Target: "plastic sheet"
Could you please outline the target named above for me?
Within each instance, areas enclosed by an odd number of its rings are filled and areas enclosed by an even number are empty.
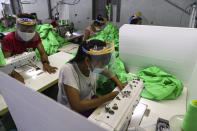
[[[58,51],[58,47],[59,48],[70,43],[66,38],[63,38],[57,33],[53,30],[53,26],[52,26],[49,24],[45,24],[41,25],[38,25],[36,28],[36,30],[39,34],[42,40],[42,43],[47,54],[47,55],[51,55],[56,53]],[[38,58],[40,59],[40,55],[37,49],[36,48],[36,53]]]
[[[165,72],[162,70],[154,66],[145,69],[138,72],[137,72],[136,76],[139,77],[144,80],[144,82],[145,90],[143,90],[141,96],[144,98],[155,100],[162,100],[167,99],[167,100],[171,99],[175,99],[181,95],[183,89],[183,85],[181,81],[174,76]]]

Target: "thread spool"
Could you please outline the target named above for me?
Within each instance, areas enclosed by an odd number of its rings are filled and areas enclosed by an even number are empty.
[[[184,131],[193,131],[197,130],[197,100],[194,100],[190,102],[189,106],[183,121],[181,127],[183,130]]]

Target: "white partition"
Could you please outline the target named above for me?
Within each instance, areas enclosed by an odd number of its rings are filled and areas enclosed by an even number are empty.
[[[34,91],[29,88],[25,87],[25,85],[19,82],[12,78],[7,75],[0,72],[0,91],[5,100],[9,110],[15,122],[18,131],[94,131],[104,131],[106,130],[102,128],[89,121],[84,117],[72,111],[64,106],[45,96],[40,93]]]
[[[126,69],[130,72],[134,73],[141,69],[151,66],[155,65],[155,66],[159,67],[165,71],[174,75],[180,79],[189,89],[191,95],[193,91],[197,93],[197,87],[195,88],[196,83],[197,79],[197,65],[195,68],[197,57],[197,29],[191,28],[169,27],[155,26],[135,25],[131,25],[125,24],[120,28],[119,37],[119,45],[120,57],[126,65]],[[190,96],[190,98],[195,98],[195,96]],[[196,73],[193,71],[196,70]]]
[[[120,57],[126,65],[127,69],[131,72],[135,72],[140,69],[150,66],[155,65],[174,75],[175,75],[183,81],[187,83],[193,71],[197,57],[197,29],[187,28],[168,27],[154,26],[132,25],[125,25],[120,28],[119,40],[120,42]]]

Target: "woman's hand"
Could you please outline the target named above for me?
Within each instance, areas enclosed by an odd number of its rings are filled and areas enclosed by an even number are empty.
[[[127,84],[126,83],[118,82],[117,84],[120,90],[122,90]]]
[[[51,73],[55,73],[57,69],[56,67],[53,67],[46,63],[44,63],[43,66],[43,70],[46,71],[51,74]]]

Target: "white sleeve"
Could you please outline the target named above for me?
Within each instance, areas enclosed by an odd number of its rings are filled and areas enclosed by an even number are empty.
[[[78,83],[77,85],[77,80],[75,79],[77,79],[74,74],[75,73],[71,64],[67,63],[69,64],[64,65],[60,70],[59,77],[59,84],[64,84],[72,87],[78,90],[79,90]]]

